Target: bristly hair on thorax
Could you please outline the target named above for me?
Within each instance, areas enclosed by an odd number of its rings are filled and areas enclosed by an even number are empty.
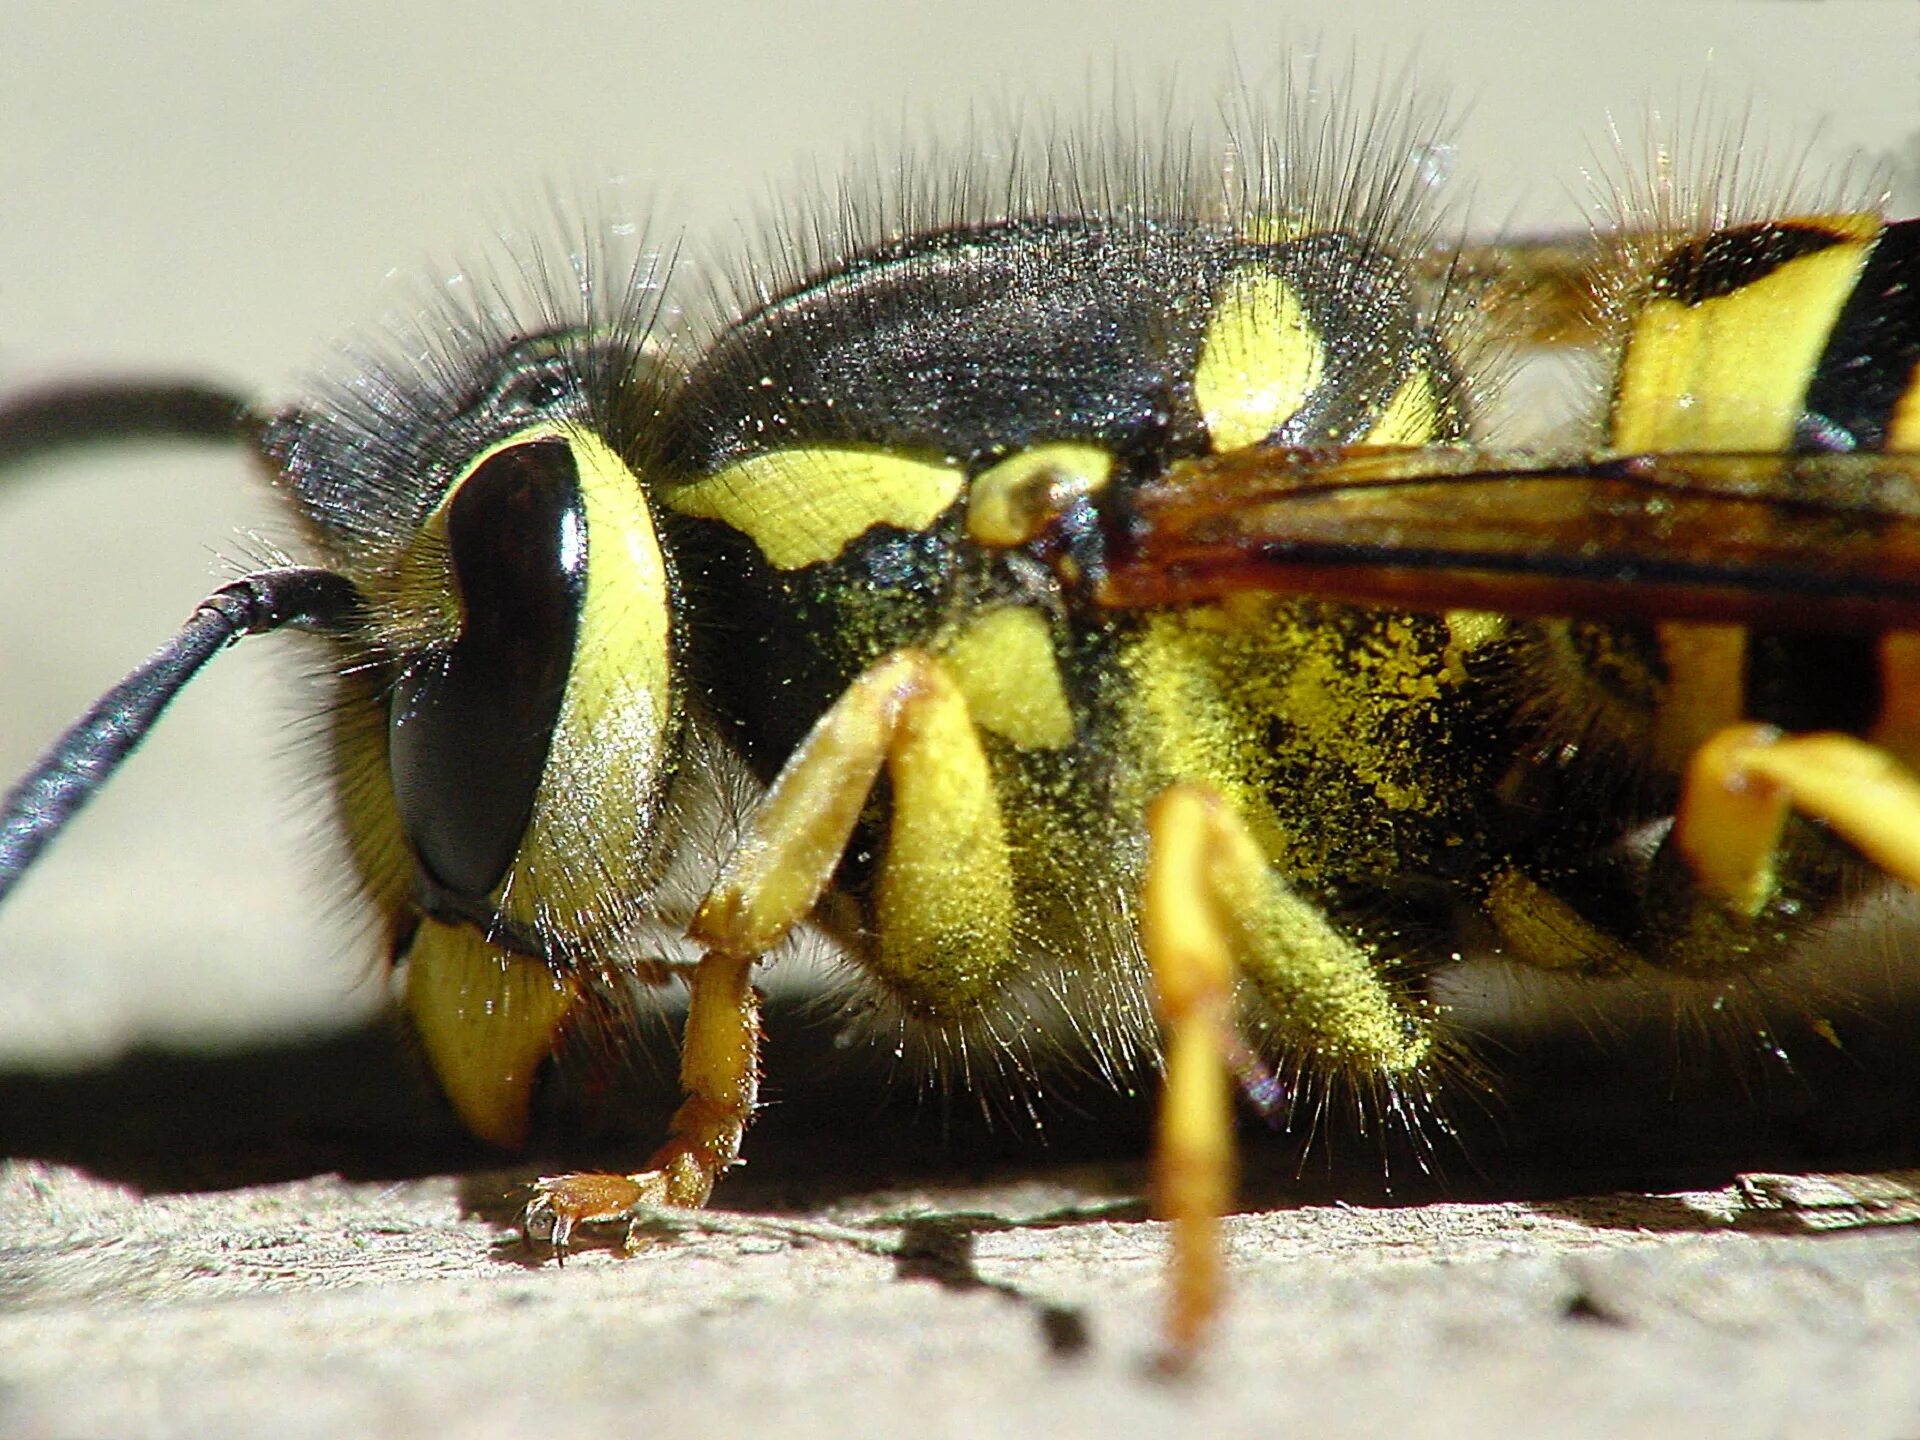
[[[365,566],[412,535],[453,478],[448,465],[474,448],[475,426],[513,397],[496,396],[505,357],[524,347],[566,371],[574,418],[638,464],[646,462],[657,444],[658,398],[683,360],[668,293],[678,246],[652,241],[646,228],[610,214],[584,222],[568,218],[577,208],[549,195],[544,219],[523,227],[497,226],[494,244],[473,262],[433,268],[428,278],[409,285],[383,323],[337,345],[302,407],[275,419],[266,442],[286,484],[334,557]]]

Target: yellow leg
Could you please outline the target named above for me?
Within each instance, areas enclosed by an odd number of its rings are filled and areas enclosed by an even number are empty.
[[[922,652],[901,651],[879,660],[853,683],[789,761],[695,919],[690,933],[703,944],[735,953],[765,952],[810,912],[831,879],[884,763],[892,785],[891,813],[874,898],[875,945],[861,960],[905,1005],[924,1015],[952,1015],[976,1010],[999,986],[1014,958],[1011,866],[994,780],[965,699],[942,664]]]
[[[975,1006],[1011,959],[1012,884],[991,774],[963,697],[937,660],[904,650],[875,663],[848,688],[783,769],[689,928],[707,952],[695,970],[682,1056],[683,1099],[666,1141],[640,1173],[566,1175],[540,1180],[526,1213],[527,1229],[548,1231],[559,1253],[578,1223],[615,1221],[643,1205],[702,1206],[720,1175],[736,1161],[757,1093],[758,1005],[751,984],[751,965],[809,914],[830,881],[884,763],[893,783],[893,814],[877,891],[878,943],[866,961],[878,977],[929,1013]]]
[[[1222,1303],[1225,1276],[1219,1235],[1220,1217],[1231,1201],[1235,1167],[1231,1085],[1226,1058],[1233,1043],[1231,1011],[1232,959],[1207,880],[1211,798],[1193,786],[1178,786],[1158,797],[1148,814],[1149,852],[1144,889],[1143,930],[1165,1042],[1165,1069],[1153,1171],[1154,1209],[1170,1223],[1172,1243],[1166,1358],[1174,1365],[1185,1364],[1199,1349]]]
[[[814,906],[831,878],[878,775],[908,702],[924,690],[934,662],[915,651],[886,657],[862,674],[819,723],[784,767],[695,918],[691,933],[703,943],[759,954],[777,944]]]
[[[1164,1036],[1166,1070],[1155,1171],[1156,1204],[1172,1225],[1173,1247],[1167,1360],[1177,1367],[1196,1353],[1221,1306],[1223,1288],[1219,1220],[1231,1197],[1237,1160],[1232,1125],[1232,1058],[1244,1050],[1235,1029],[1234,983],[1244,981],[1270,1032],[1323,1074],[1407,1088],[1430,1086],[1437,1051],[1431,1011],[1401,995],[1383,975],[1378,955],[1341,932],[1320,909],[1277,875],[1240,814],[1212,788],[1185,782],[1168,788],[1150,807],[1142,925]]]
[[[1788,814],[1794,810],[1822,821],[1888,874],[1920,887],[1920,780],[1878,745],[1841,733],[1786,736],[1768,726],[1748,724],[1724,728],[1699,747],[1687,772],[1673,839],[1702,887],[1743,915],[1757,914],[1774,891],[1774,860]]]
[[[573,1230],[581,1223],[609,1223],[630,1215],[637,1206],[669,1205],[695,1208],[706,1203],[719,1176],[738,1160],[741,1141],[755,1105],[758,1085],[759,999],[750,981],[753,957],[708,952],[694,969],[681,1063],[682,1103],[671,1120],[668,1138],[639,1173],[625,1175],[587,1173],[542,1178],[536,1185],[524,1217],[525,1228],[547,1230],[556,1257],[564,1258]]]

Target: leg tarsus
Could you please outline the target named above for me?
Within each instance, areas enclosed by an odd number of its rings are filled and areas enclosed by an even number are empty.
[[[641,1171],[630,1175],[583,1173],[541,1178],[523,1212],[522,1231],[529,1242],[544,1227],[556,1258],[563,1260],[576,1226],[631,1220],[638,1211],[655,1206],[698,1208],[706,1203],[719,1176],[738,1161],[740,1143],[758,1097],[759,999],[751,983],[752,958],[709,951],[694,969],[682,1057],[681,1083],[685,1097],[670,1123],[668,1138]]]

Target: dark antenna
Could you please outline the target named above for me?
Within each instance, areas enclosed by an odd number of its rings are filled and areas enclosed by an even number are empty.
[[[0,902],[69,820],[108,783],[120,764],[146,737],[171,701],[218,651],[239,638],[282,628],[338,630],[361,606],[357,589],[346,578],[322,569],[290,567],[259,572],[223,587],[203,601],[179,631],[76,721],[9,792],[0,808]]]
[[[218,651],[242,637],[283,628],[330,632],[349,624],[360,609],[360,593],[346,578],[319,568],[285,567],[264,570],[223,586],[199,604],[177,633],[102,697],[68,729],[0,802],[0,902],[71,818],[93,798],[152,729],[173,699]],[[244,400],[219,387],[186,380],[132,378],[55,384],[0,399],[0,469],[74,447],[164,440],[242,444],[258,453],[263,421]]]
[[[160,440],[226,443],[241,442],[255,448],[261,422],[246,400],[221,387],[196,381],[133,377],[53,383],[0,398],[0,468],[70,448]]]

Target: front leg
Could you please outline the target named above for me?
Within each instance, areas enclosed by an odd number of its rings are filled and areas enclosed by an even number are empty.
[[[1006,845],[988,767],[964,700],[937,660],[917,651],[899,651],[876,662],[861,674],[819,722],[777,778],[696,917],[689,933],[707,949],[694,971],[681,1070],[683,1095],[667,1140],[638,1174],[569,1174],[540,1180],[523,1218],[526,1233],[547,1235],[560,1255],[579,1223],[613,1223],[651,1205],[701,1206],[738,1154],[758,1088],[759,1013],[751,966],[809,915],[834,874],[884,764],[892,782],[892,817],[877,906],[882,939],[872,963],[900,983],[916,981],[931,1003],[964,1008],[1003,971],[1011,948],[1007,933],[1012,901]]]
[[[709,950],[693,971],[681,1066],[683,1100],[670,1123],[668,1137],[641,1171],[630,1175],[583,1173],[541,1178],[522,1217],[525,1233],[546,1235],[558,1260],[564,1261],[574,1228],[583,1223],[612,1223],[650,1206],[700,1207],[706,1203],[719,1176],[737,1162],[742,1139],[756,1102],[759,1077],[759,997],[751,982],[752,957]]]

